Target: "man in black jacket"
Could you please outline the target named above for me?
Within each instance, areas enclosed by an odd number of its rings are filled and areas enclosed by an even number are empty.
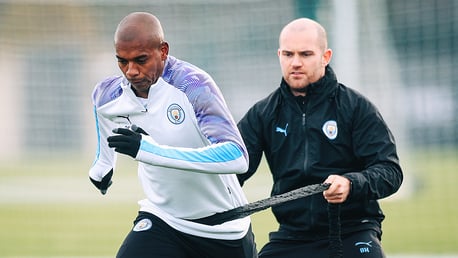
[[[366,98],[359,93],[339,83],[329,64],[332,56],[332,50],[328,48],[326,32],[322,26],[313,20],[302,18],[293,21],[285,26],[280,34],[278,54],[283,77],[279,88],[251,108],[240,121],[238,125],[248,150],[250,163],[248,172],[237,176],[241,184],[256,172],[263,153],[273,176],[272,195],[280,194],[306,185],[320,183],[332,184],[322,195],[316,195],[285,203],[271,208],[280,226],[277,231],[270,233],[269,241],[259,253],[259,257],[289,257],[328,257],[329,232],[335,229],[329,227],[328,206],[338,206],[340,213],[340,239],[344,257],[385,257],[381,244],[381,223],[384,217],[377,200],[395,193],[400,187],[403,177],[396,151],[394,138],[376,107]]]

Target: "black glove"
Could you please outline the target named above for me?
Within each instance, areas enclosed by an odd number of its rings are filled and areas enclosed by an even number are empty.
[[[119,128],[113,129],[113,133],[119,134],[117,135],[111,136],[107,138],[108,143],[109,147],[113,148],[117,152],[128,155],[134,158],[136,157],[139,150],[141,138],[141,133],[148,135],[142,128],[132,125],[130,129],[123,128]]]
[[[89,177],[91,182],[95,185],[96,189],[97,187],[103,195],[106,194],[108,188],[111,186],[112,182],[111,177],[112,179],[113,173],[113,169],[111,169],[110,172],[105,175],[100,182],[93,179],[94,178]]]

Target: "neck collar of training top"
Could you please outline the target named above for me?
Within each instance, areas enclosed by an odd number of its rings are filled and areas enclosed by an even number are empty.
[[[306,95],[324,94],[329,91],[332,91],[333,87],[337,83],[337,79],[335,74],[332,68],[328,65],[325,69],[325,75],[322,77],[317,81],[308,85],[306,91]],[[288,90],[286,91],[291,95],[290,87],[284,79],[285,78],[282,78],[281,87]]]

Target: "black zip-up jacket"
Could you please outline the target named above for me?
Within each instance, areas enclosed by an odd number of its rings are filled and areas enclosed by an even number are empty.
[[[393,136],[376,107],[366,98],[359,93],[339,83],[332,69],[327,65],[324,77],[307,87],[306,97],[294,97],[283,78],[279,88],[264,99],[255,104],[237,124],[247,147],[249,155],[249,168],[248,173],[237,175],[241,184],[255,173],[264,153],[273,178],[272,195],[280,194],[310,184],[322,183],[331,174],[341,175],[351,180],[351,190],[349,198],[341,205],[341,227],[342,234],[368,229],[374,229],[381,235],[381,223],[384,217],[377,200],[388,196],[396,192],[402,183],[403,177],[397,154]],[[272,211],[280,225],[279,230],[270,234],[270,239],[283,239],[306,240],[327,238],[329,229],[328,225],[327,202],[321,193],[308,197],[292,201],[273,207]]]

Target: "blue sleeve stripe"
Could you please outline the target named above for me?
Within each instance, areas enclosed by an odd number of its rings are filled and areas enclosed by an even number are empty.
[[[93,110],[94,112],[95,122],[97,137],[97,143],[95,159],[93,163],[93,166],[96,163],[100,156],[100,131],[98,117],[96,109],[96,107],[95,105]]]
[[[159,146],[151,144],[142,140],[140,150],[159,156],[166,158],[177,160],[192,162],[203,163],[213,163],[226,162],[235,160],[239,158],[243,155],[239,148],[235,144],[230,142],[213,147],[198,151],[192,150],[159,147]]]

